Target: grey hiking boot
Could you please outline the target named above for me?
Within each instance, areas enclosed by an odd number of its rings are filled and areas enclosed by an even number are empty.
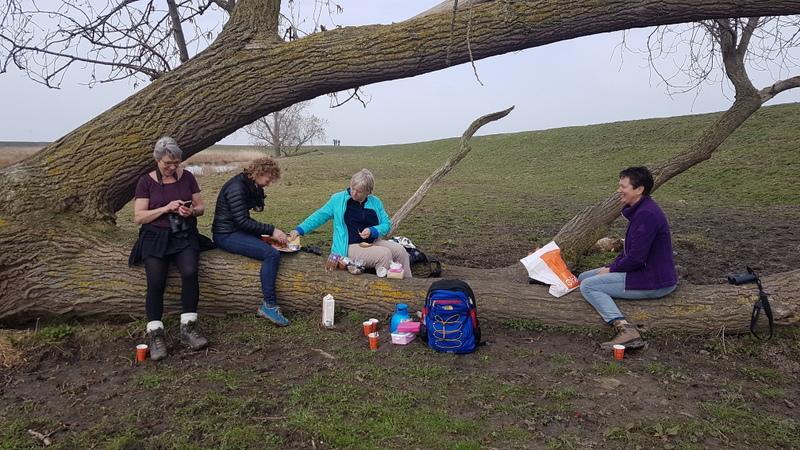
[[[612,349],[614,345],[618,344],[623,345],[628,349],[638,349],[644,346],[644,343],[638,330],[634,325],[622,320],[618,320],[613,323],[613,325],[617,333],[612,340],[600,344],[600,348],[606,350]]]
[[[208,340],[203,336],[199,332],[196,321],[191,321],[180,325],[180,340],[190,348],[195,351],[200,350],[208,346]]]
[[[149,341],[149,345],[150,359],[156,361],[160,360],[166,357],[168,353],[165,339],[164,328],[158,328],[147,332],[147,334]]]

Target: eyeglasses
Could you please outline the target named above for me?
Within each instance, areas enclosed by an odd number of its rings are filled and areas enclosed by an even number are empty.
[[[167,161],[162,159],[158,162],[160,163],[167,167],[172,167],[176,168],[180,165],[182,161],[179,160],[175,161]]]

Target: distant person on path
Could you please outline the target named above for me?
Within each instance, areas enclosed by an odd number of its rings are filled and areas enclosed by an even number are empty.
[[[632,349],[641,348],[644,343],[635,325],[628,323],[612,298],[635,299],[653,299],[663,297],[674,291],[677,285],[677,276],[674,264],[670,230],[666,216],[659,206],[650,196],[654,183],[652,175],[646,167],[631,167],[619,172],[618,192],[625,206],[621,214],[629,220],[623,250],[610,265],[584,272],[579,275],[580,289],[583,296],[597,311],[605,322],[616,329],[617,334],[611,341],[602,343],[600,348],[609,349],[617,343]]]
[[[273,225],[260,222],[251,218],[249,210],[263,211],[265,194],[263,189],[280,178],[281,170],[276,161],[268,157],[253,160],[243,171],[226,182],[221,189],[218,195],[212,228],[213,238],[218,247],[226,251],[262,261],[260,277],[263,299],[262,303],[257,310],[257,314],[268,319],[279,326],[287,326],[290,322],[282,313],[278,305],[275,287],[280,261],[280,252],[260,239],[260,235],[269,235],[282,244],[287,244],[287,235]]]
[[[200,247],[196,217],[203,215],[204,207],[199,185],[192,173],[179,167],[182,159],[182,152],[175,140],[169,137],[163,137],[156,142],[153,153],[157,166],[155,170],[141,176],[136,186],[134,206],[134,222],[141,225],[139,236],[129,258],[129,265],[144,263],[147,281],[146,310],[148,321],[146,328],[152,360],[160,360],[167,356],[164,328],[162,321],[164,293],[170,260],[174,262],[180,273],[182,285],[181,293],[182,313],[180,319],[180,340],[194,350],[200,350],[208,345],[207,339],[201,335],[197,327],[197,309],[199,298],[198,266]]]
[[[291,241],[298,236],[307,234],[330,220],[334,221],[331,253],[348,257],[352,260],[362,260],[367,268],[383,268],[387,270],[392,262],[397,262],[403,265],[403,278],[411,278],[410,258],[404,247],[396,242],[380,238],[388,233],[391,228],[391,221],[380,199],[372,194],[374,187],[374,176],[368,169],[362,169],[351,177],[349,187],[332,195],[326,204],[313,213],[292,231],[289,236]]]

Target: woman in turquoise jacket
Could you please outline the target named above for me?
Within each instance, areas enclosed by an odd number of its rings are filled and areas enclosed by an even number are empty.
[[[379,274],[384,273],[393,261],[402,264],[405,278],[412,278],[408,253],[404,247],[396,242],[382,239],[391,230],[391,221],[380,199],[372,193],[374,186],[374,176],[369,170],[363,169],[352,176],[348,189],[333,194],[328,202],[308,217],[290,233],[290,239],[309,233],[330,220],[333,220],[333,241],[330,253],[348,257],[352,260],[362,260],[367,268],[374,267]]]

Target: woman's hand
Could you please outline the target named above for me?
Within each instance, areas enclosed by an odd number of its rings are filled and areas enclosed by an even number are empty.
[[[178,209],[177,212],[180,216],[187,218],[193,216],[194,214],[192,206],[188,207],[187,207],[182,204]]]
[[[289,233],[288,237],[288,241],[292,241],[296,240],[299,236],[299,232],[297,230],[293,230]]]
[[[174,200],[172,201],[166,205],[164,207],[168,213],[177,213],[182,206],[183,205],[183,201],[179,200]]]
[[[275,228],[272,233],[271,237],[274,239],[282,245],[286,245],[288,241],[287,236],[285,233],[280,230],[276,228]]]
[[[371,235],[371,229],[368,227],[367,227],[360,232],[359,235],[362,239],[369,239]]]
[[[610,268],[608,267],[603,267],[598,270],[597,275],[606,274],[610,273]]]

